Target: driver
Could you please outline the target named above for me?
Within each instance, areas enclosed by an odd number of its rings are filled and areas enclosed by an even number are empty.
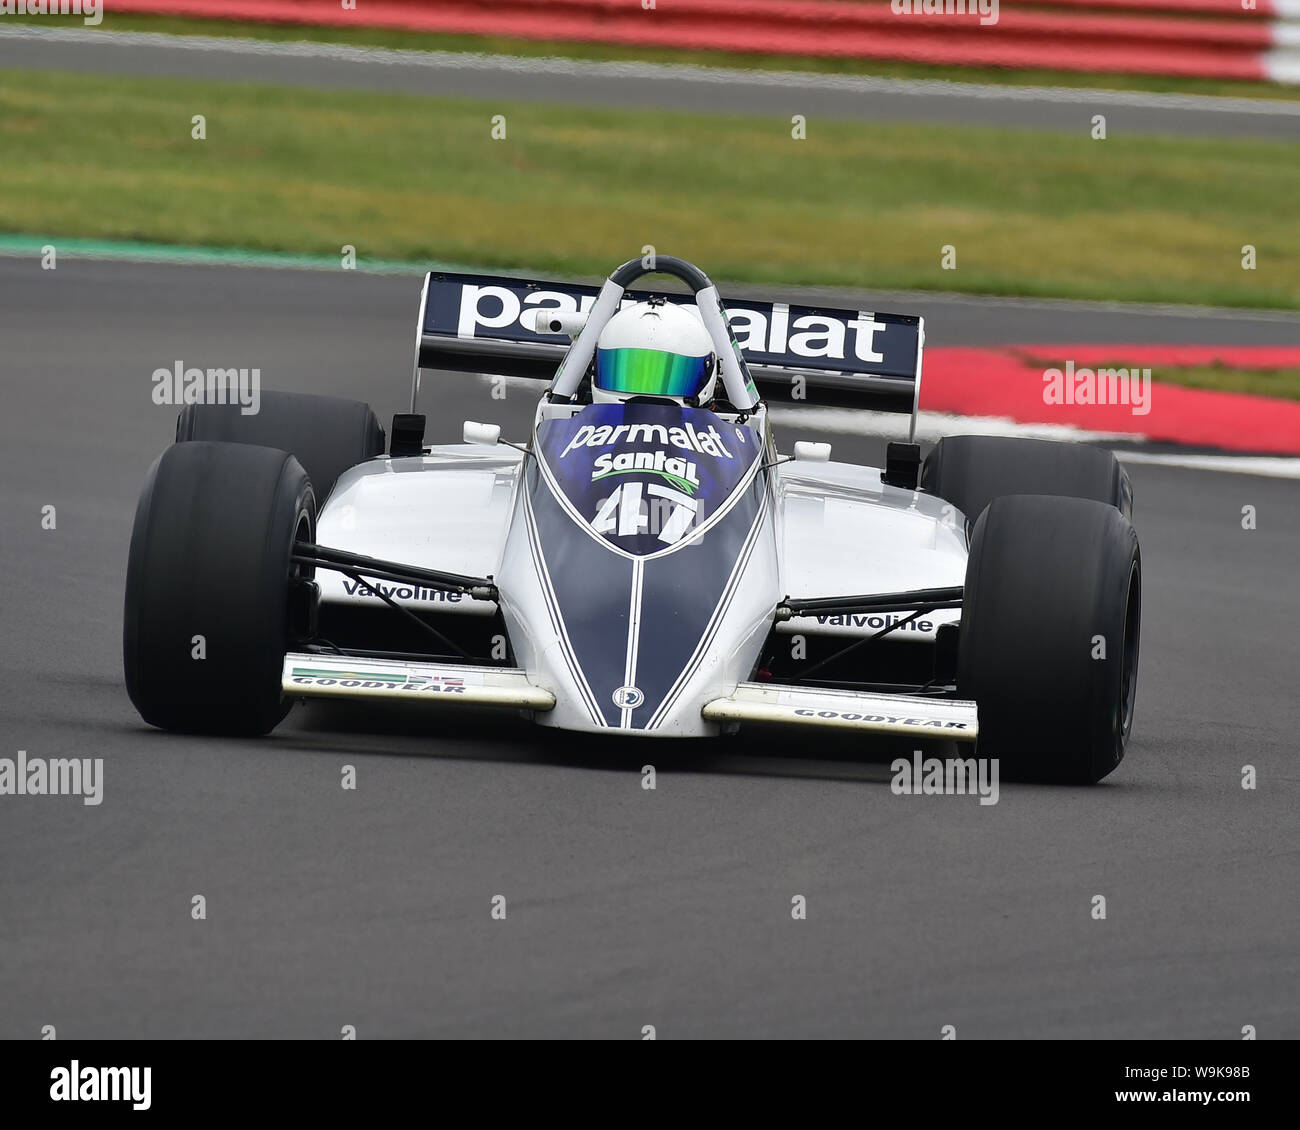
[[[688,309],[657,297],[628,307],[615,314],[603,328],[597,344],[592,394],[594,403],[622,402],[634,397],[659,397],[692,407],[712,402],[717,374],[717,360],[711,338],[699,318]]]

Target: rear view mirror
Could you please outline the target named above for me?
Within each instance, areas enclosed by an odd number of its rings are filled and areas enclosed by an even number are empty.
[[[827,443],[800,441],[794,444],[794,460],[809,462],[828,462],[830,458],[832,445]]]
[[[463,441],[468,444],[473,444],[487,446],[496,446],[500,441],[501,429],[499,425],[486,424],[472,421],[465,421],[463,427]]]

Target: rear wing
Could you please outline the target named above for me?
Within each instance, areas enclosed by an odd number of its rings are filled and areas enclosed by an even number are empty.
[[[727,318],[762,398],[773,402],[862,408],[911,414],[914,433],[920,388],[924,332],[922,317],[750,300],[727,302]],[[583,314],[594,305],[600,287],[486,275],[433,272],[427,276],[421,304],[411,410],[416,411],[421,369],[481,372],[551,381],[571,344],[564,333],[539,332],[535,325],[539,313]],[[629,290],[624,301],[641,301],[656,293],[672,302],[694,307],[693,297],[681,293]]]

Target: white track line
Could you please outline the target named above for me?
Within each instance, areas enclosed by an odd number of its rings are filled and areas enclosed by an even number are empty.
[[[1009,86],[942,80],[918,80],[807,72],[787,72],[624,61],[616,62],[588,61],[554,57],[505,56],[479,53],[426,51],[363,47],[308,41],[267,41],[234,37],[171,35],[160,33],[99,31],[0,25],[0,38],[22,38],[116,46],[141,46],[235,54],[327,59],[340,62],[597,78],[654,80],[678,83],[744,84],[800,90],[839,90],[853,93],[935,96],[996,101],[1043,102],[1278,116],[1300,116],[1300,102],[1293,101],[1042,86]]]
[[[1110,441],[1143,442],[1142,436],[1129,434],[1094,432],[1068,425],[1037,423],[1019,423],[1008,418],[976,417],[921,411],[918,416],[916,436],[919,441],[933,442],[946,435],[963,434],[1005,436],[1071,441],[1104,442]],[[902,440],[906,438],[906,417],[848,408],[782,405],[773,405],[768,409],[772,420],[783,426],[837,434]]]
[[[1169,466],[1180,468],[1291,479],[1300,479],[1300,459],[1279,457],[1222,455],[1198,455],[1194,454],[1117,451],[1117,455],[1123,462]]]
[[[1145,443],[1144,437],[1128,434],[1093,432],[1065,425],[1019,423],[1005,418],[971,417],[922,411],[918,416],[917,438],[931,443],[946,435],[987,435],[1104,443]],[[786,406],[776,405],[769,409],[772,420],[786,427],[873,438],[902,439],[906,433],[901,418],[849,409]],[[1158,465],[1187,469],[1300,480],[1300,459],[1281,457],[1195,454],[1189,453],[1116,450],[1117,458],[1126,463]]]

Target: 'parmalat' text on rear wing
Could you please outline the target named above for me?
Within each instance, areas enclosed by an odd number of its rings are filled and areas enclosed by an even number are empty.
[[[766,400],[817,406],[842,406],[911,414],[914,434],[921,376],[925,324],[921,317],[749,300],[726,302],[727,317],[758,390]],[[571,342],[565,333],[538,332],[537,316],[556,313],[576,315],[586,313],[595,303],[600,288],[590,285],[525,280],[499,276],[434,272],[427,276],[421,304],[411,410],[416,412],[421,369],[492,373],[551,381]],[[689,294],[630,290],[623,301],[639,301],[659,292],[669,301],[695,306]]]

